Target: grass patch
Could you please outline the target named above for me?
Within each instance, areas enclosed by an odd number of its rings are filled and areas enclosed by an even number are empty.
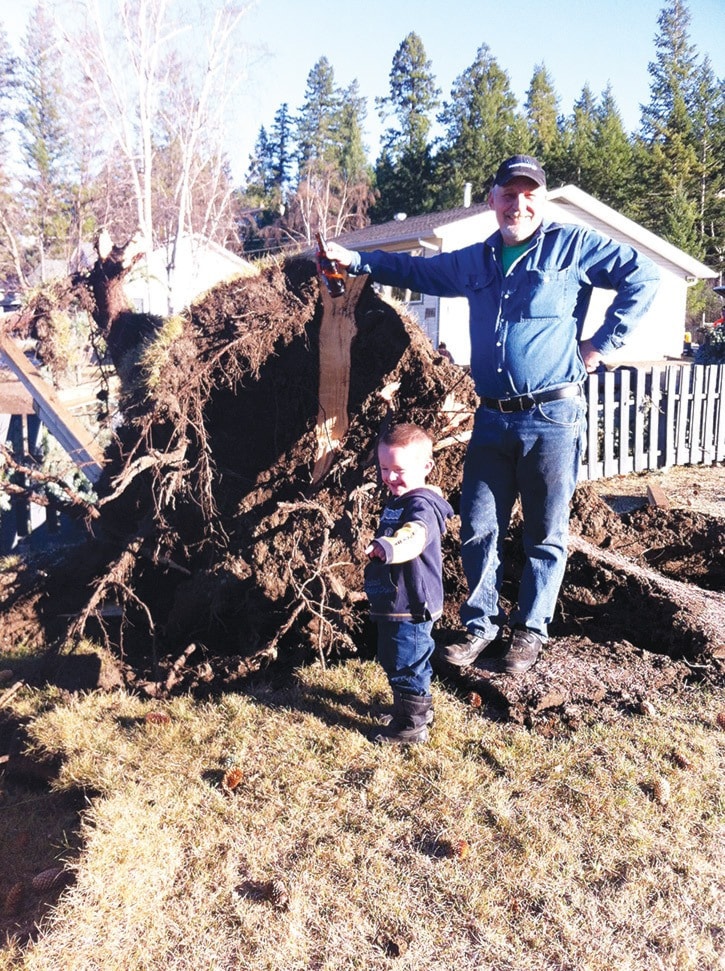
[[[36,748],[64,758],[56,788],[95,794],[80,819],[81,854],[72,865],[76,877],[43,923],[37,940],[22,950],[9,942],[0,956],[0,969],[248,969],[490,969],[494,971],[646,971],[659,968],[706,971],[724,966],[722,729],[716,723],[722,700],[699,690],[657,712],[586,728],[567,739],[550,740],[510,724],[496,724],[439,685],[434,685],[436,720],[429,745],[390,750],[366,742],[371,710],[389,699],[384,675],[374,663],[352,662],[332,668],[309,667],[285,690],[264,685],[202,705],[186,697],[153,706],[123,692],[95,693],[40,703],[29,727]],[[28,717],[29,691],[16,702]]]

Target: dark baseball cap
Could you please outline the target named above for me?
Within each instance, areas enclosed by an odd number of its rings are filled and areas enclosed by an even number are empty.
[[[546,177],[545,172],[536,158],[526,155],[516,155],[504,161],[498,169],[493,184],[504,186],[513,179],[519,177],[528,178],[540,186],[546,187]]]

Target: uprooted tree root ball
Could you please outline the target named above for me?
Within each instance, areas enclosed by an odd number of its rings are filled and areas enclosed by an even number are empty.
[[[236,682],[273,659],[329,658],[374,650],[362,587],[364,549],[373,533],[382,502],[375,465],[375,444],[382,427],[392,421],[415,421],[430,429],[436,441],[434,481],[457,509],[463,460],[477,402],[468,373],[438,356],[416,322],[379,297],[368,280],[354,281],[345,303],[334,304],[319,288],[311,261],[299,257],[215,288],[184,314],[162,321],[133,315],[121,302],[103,298],[104,313],[95,315],[123,381],[122,414],[87,540],[56,558],[44,579],[29,567],[7,590],[0,623],[6,645],[19,623],[28,642],[55,647],[87,636],[103,639],[128,661],[127,680],[156,695],[177,688],[211,691]],[[693,515],[686,521],[664,510],[621,518],[583,484],[573,506],[574,544],[553,633],[557,643],[523,679],[495,675],[482,679],[487,697],[511,718],[540,720],[562,711],[645,697],[650,690],[670,690],[694,674],[720,678],[725,598],[722,593],[723,522]],[[440,636],[458,625],[458,608],[465,594],[456,517],[444,539],[446,608]],[[508,542],[510,567],[504,595],[511,599],[521,556],[515,521]],[[680,563],[686,547],[689,584],[668,578],[668,562]],[[75,297],[94,307],[89,280],[76,280]],[[472,679],[452,671],[442,673],[465,688]]]

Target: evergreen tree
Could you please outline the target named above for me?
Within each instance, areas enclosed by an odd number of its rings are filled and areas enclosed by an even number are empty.
[[[12,101],[17,83],[17,60],[12,53],[5,30],[0,26],[0,279],[5,283],[8,279],[14,284],[24,282],[23,267],[19,245],[21,226],[20,214],[12,188],[8,169],[9,155],[9,131],[12,109]]]
[[[543,63],[536,66],[526,95],[525,112],[531,139],[530,150],[545,167],[549,158],[556,154],[556,148],[560,137],[559,122],[559,100],[552,79]]]
[[[572,114],[566,120],[563,127],[562,144],[562,152],[557,157],[548,174],[550,184],[573,184],[585,191],[589,191],[591,186],[591,174],[595,166],[596,134],[598,115],[596,100],[589,85],[585,84],[579,98],[574,104]]]
[[[645,181],[643,219],[648,227],[696,256],[703,254],[697,233],[698,209],[702,180],[702,166],[698,154],[696,133],[693,121],[696,114],[698,81],[701,75],[697,65],[696,51],[688,36],[689,12],[682,0],[673,0],[661,11],[658,21],[660,32],[655,38],[656,58],[648,67],[651,79],[649,104],[642,108],[641,135],[649,150]],[[674,218],[681,221],[675,226]]]
[[[311,245],[315,232],[337,236],[346,229],[365,224],[370,203],[370,177],[366,167],[362,136],[365,114],[365,100],[360,97],[357,80],[344,90],[335,87],[333,70],[326,58],[320,58],[308,76],[306,97],[297,119],[298,172],[294,191],[288,195],[281,227],[287,238],[297,238]]]
[[[718,81],[714,76],[709,58],[705,58],[698,75],[693,119],[701,176],[698,212],[698,224],[700,241],[705,261],[720,272],[725,268],[725,195],[722,190],[725,185],[725,80]]]
[[[326,57],[321,57],[313,67],[308,75],[304,102],[297,115],[297,127],[298,164],[301,175],[310,161],[321,162],[333,161],[336,154],[336,130],[342,105],[340,92],[335,86],[333,68]]]
[[[338,163],[343,174],[348,182],[369,181],[367,157],[363,137],[366,115],[366,99],[360,95],[358,81],[354,80],[342,93],[342,105],[340,113],[338,133],[339,153]]]
[[[444,208],[462,204],[464,183],[469,182],[473,185],[472,201],[485,201],[494,172],[501,160],[513,154],[527,152],[531,144],[524,119],[517,113],[517,100],[511,91],[508,74],[501,68],[484,43],[478,50],[473,64],[454,81],[451,92],[451,100],[445,103],[438,120],[446,127],[445,144],[438,157],[438,180],[441,187],[437,203]]]
[[[287,103],[283,103],[275,114],[271,130],[271,135],[269,141],[269,151],[271,156],[272,174],[273,182],[279,190],[281,201],[284,201],[289,188],[292,173],[293,161],[293,121]]]
[[[269,228],[279,222],[282,198],[279,182],[279,168],[274,144],[268,136],[265,127],[261,125],[250,160],[246,177],[244,190],[236,195],[236,213],[237,229],[244,251],[248,253],[258,253],[266,249],[270,244],[270,235]]]
[[[390,93],[386,98],[375,99],[381,121],[392,117],[397,120],[397,126],[388,128],[384,134],[381,153],[376,165],[376,177],[379,199],[374,208],[373,217],[375,221],[384,221],[399,211],[414,214],[430,211],[434,203],[433,180],[433,158],[430,140],[433,113],[438,106],[440,93],[422,42],[418,35],[412,32],[404,39],[395,53],[389,77]]]
[[[588,174],[588,191],[598,199],[617,210],[626,213],[633,193],[632,184],[634,170],[632,145],[625,131],[622,118],[612,92],[610,84],[602,94],[596,113],[594,132],[594,154]]]
[[[29,235],[35,240],[36,256],[41,272],[41,278],[45,280],[44,265],[45,258],[68,256],[66,243],[68,235],[69,217],[66,195],[66,181],[69,147],[69,137],[64,114],[64,90],[59,46],[56,41],[54,24],[42,1],[35,8],[30,18],[23,46],[23,56],[20,66],[20,109],[18,115],[21,137],[21,147],[25,170],[22,178],[24,203]]]

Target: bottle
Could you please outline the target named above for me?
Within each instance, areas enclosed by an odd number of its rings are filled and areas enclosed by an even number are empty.
[[[343,295],[345,291],[344,271],[337,261],[329,259],[326,253],[326,245],[319,232],[315,234],[318,246],[317,256],[317,260],[319,271],[323,278],[329,292],[332,297],[337,297]]]

